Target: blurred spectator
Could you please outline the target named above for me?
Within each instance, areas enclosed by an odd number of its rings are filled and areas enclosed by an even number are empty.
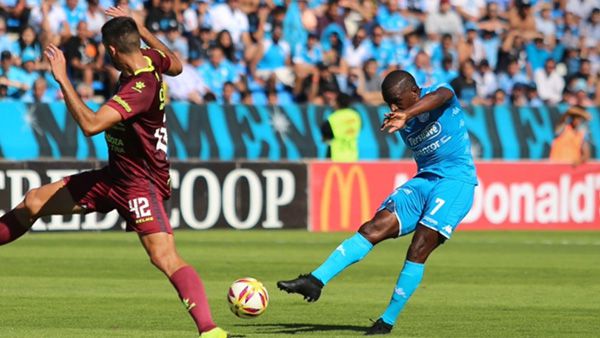
[[[203,97],[209,91],[203,79],[197,69],[188,63],[183,63],[182,73],[175,77],[167,76],[163,77],[168,89],[168,93],[171,99],[175,101],[188,101],[195,104],[201,104],[204,102]]]
[[[367,39],[367,31],[363,28],[359,28],[349,44],[346,46],[343,57],[345,61],[349,67],[360,67],[365,61],[371,57],[370,43]]]
[[[404,69],[412,74],[415,79],[418,86],[421,87],[427,87],[432,85],[433,79],[433,68],[431,67],[430,60],[429,56],[424,51],[420,51],[415,58],[414,64],[408,66]]]
[[[12,50],[14,54],[13,56],[17,59],[16,63],[20,64],[22,59],[25,54],[27,54],[34,59],[33,62],[38,62],[41,58],[41,46],[37,38],[37,34],[32,26],[25,26],[21,32],[18,39],[14,43]]]
[[[224,58],[223,50],[219,47],[210,47],[209,52],[210,62],[207,62],[201,65],[198,69],[200,75],[206,84],[209,90],[217,97],[221,95],[224,83],[229,82],[236,83],[239,79],[238,73],[233,65]]]
[[[448,34],[444,34],[441,39],[440,43],[434,45],[431,55],[431,62],[434,68],[440,68],[442,65],[442,60],[445,58],[450,58],[454,62],[456,62],[451,65],[454,69],[458,61],[458,52],[455,47],[453,40],[452,35]]]
[[[518,107],[525,107],[529,105],[528,99],[527,96],[527,86],[523,84],[519,83],[518,83],[513,86],[512,91],[510,98],[510,101],[513,106]]]
[[[544,106],[544,102],[540,99],[536,86],[533,84],[529,84],[531,85],[526,86],[526,94],[529,108],[530,107],[534,107],[532,108]]]
[[[380,6],[377,13],[377,20],[386,33],[398,40],[400,40],[402,36],[414,31],[414,28],[411,24],[400,12],[397,0],[386,0],[384,6]]]
[[[487,2],[486,7],[485,15],[479,20],[478,26],[483,30],[492,31],[499,35],[504,33],[505,31],[509,29],[509,25],[506,19],[502,17],[499,8],[498,2]]]
[[[87,24],[84,20],[77,24],[77,35],[70,38],[64,45],[65,57],[68,61],[68,70],[71,77],[76,83],[82,82],[92,86],[95,78],[98,79],[102,74],[104,63],[104,49],[103,45],[96,42],[91,38],[91,34],[87,28]]]
[[[361,128],[361,119],[360,114],[351,108],[351,97],[345,94],[338,94],[334,106],[334,110],[321,127],[321,133],[324,141],[328,143],[328,157],[337,162],[350,162],[357,161],[359,156],[358,141]]]
[[[585,37],[582,47],[594,47],[600,45],[600,7],[596,7],[598,8],[594,8],[588,19],[582,22],[581,34]]]
[[[466,27],[467,32],[466,37],[461,39],[458,46],[459,61],[460,63],[464,62],[469,59],[473,60],[474,62],[479,63],[485,56],[485,51],[475,25],[470,22]]]
[[[539,15],[535,19],[537,31],[541,33],[543,36],[550,37],[554,37],[556,34],[556,25],[552,17],[552,5],[549,3],[541,3],[541,9]]]
[[[508,104],[508,99],[507,101],[506,93],[501,89],[497,89],[494,93],[492,99],[492,105],[495,106],[505,105]]]
[[[228,105],[232,105],[240,103],[240,96],[235,85],[231,82],[226,82],[223,87],[223,90],[221,103],[224,104]]]
[[[556,127],[555,132],[556,135],[551,147],[549,158],[553,161],[567,163],[571,164],[575,166],[582,164],[588,161],[591,153],[586,122],[591,120],[591,115],[581,107],[574,106],[568,109],[561,117]]]
[[[526,46],[527,58],[533,72],[535,72],[543,67],[546,62],[551,56],[548,46],[542,38],[535,38],[532,43],[531,43]]]
[[[213,31],[218,32],[225,30],[229,31],[232,37],[234,43],[238,48],[249,43],[250,39],[249,32],[249,24],[247,15],[240,10],[239,4],[239,0],[227,0],[225,3],[216,5],[210,8],[209,12],[210,18],[210,23]]]
[[[79,4],[79,0],[65,0],[64,11],[65,9],[66,18],[69,28],[71,32],[75,32],[79,23],[86,20],[85,8]]]
[[[12,39],[8,36],[7,32],[7,28],[5,20],[0,15],[0,53],[4,51],[11,51],[13,47],[13,43]]]
[[[535,82],[541,99],[549,104],[553,105],[560,102],[565,84],[563,77],[557,72],[555,61],[551,59],[546,60],[544,69],[538,69],[535,73]]]
[[[449,54],[442,60],[441,67],[434,68],[433,77],[433,83],[449,83],[458,77],[458,71],[454,67],[453,57]]]
[[[85,21],[87,21],[88,29],[92,35],[92,38],[100,43],[101,28],[103,24],[108,20],[99,4],[99,0],[87,0],[87,8]]]
[[[479,97],[484,98],[492,97],[498,88],[498,81],[496,75],[492,70],[487,60],[484,59],[480,62],[479,66],[479,70],[474,76],[476,80],[477,84],[477,93]]]
[[[239,59],[237,52],[232,39],[231,34],[227,30],[223,30],[218,33],[216,39],[216,46],[221,47],[224,52],[226,59],[235,64]]]
[[[5,51],[0,54],[0,85],[3,85],[7,87],[6,96],[13,98],[19,98],[23,93],[29,89],[29,88],[23,79],[23,72],[18,67],[14,66],[13,61],[13,57],[10,51]]]
[[[199,67],[202,63],[203,60],[209,60],[209,50],[212,45],[213,47],[213,39],[211,29],[204,27],[204,28],[200,28],[197,34],[188,37],[188,56],[191,61],[190,61],[195,67]]]
[[[444,34],[450,34],[457,35],[463,33],[463,25],[460,16],[453,10],[449,0],[440,0],[439,10],[438,12],[430,13],[427,17],[425,24],[425,31],[429,37],[431,39],[435,41],[440,36]]]
[[[373,29],[371,37],[370,44],[371,57],[375,58],[378,64],[379,70],[383,70],[387,69],[394,64],[394,48],[392,44],[389,40],[384,38],[384,31],[382,27],[376,24]]]
[[[506,72],[502,72],[498,77],[498,84],[500,89],[504,90],[507,94],[511,94],[513,86],[514,87],[516,83],[525,84],[531,83],[530,82],[526,75],[519,70],[519,66],[517,60],[510,60],[508,64]]]
[[[381,89],[382,77],[378,70],[378,65],[376,60],[372,58],[366,61],[362,70],[357,68],[353,70],[357,77],[359,82],[358,84],[357,93],[365,104],[379,105],[383,103],[383,98],[381,94]]]
[[[328,0],[324,14],[318,17],[317,24],[317,34],[322,35],[325,30],[331,25],[335,25],[345,33],[344,17],[340,14],[342,10],[340,8],[339,4],[339,0]]]
[[[255,56],[258,61],[256,68],[256,76],[266,81],[269,77],[274,77],[279,81],[287,86],[292,87],[294,79],[294,75],[291,69],[291,47],[282,38],[282,27],[278,25],[273,29],[272,36],[264,39],[257,55]]]
[[[519,69],[524,69],[527,62],[527,54],[525,48],[525,43],[523,37],[519,35],[519,31],[510,31],[505,38],[498,52],[498,61],[496,71],[500,73],[507,72],[508,64],[513,61],[517,62]]]
[[[27,91],[27,93],[20,99],[26,103],[50,103],[56,100],[56,95],[53,95],[52,90],[48,89],[46,80],[42,76],[41,78],[36,79],[31,90]]]
[[[178,53],[182,60],[188,60],[189,56],[189,45],[187,39],[182,36],[180,31],[180,27],[178,26],[169,27],[164,34],[160,38],[161,42],[163,42],[167,47],[173,51]]]
[[[45,38],[46,42],[51,42],[56,45],[60,45],[61,39],[66,39],[71,35],[71,31],[69,23],[67,20],[67,15],[65,10],[58,0],[46,0],[41,2],[41,6],[37,6],[32,9],[30,22],[34,25],[41,28],[45,33]]]
[[[464,105],[472,104],[475,105],[483,103],[482,99],[477,97],[477,84],[474,78],[475,74],[475,65],[473,61],[469,59],[461,64],[459,76],[450,83],[457,97],[461,102]]]
[[[456,10],[462,17],[466,21],[471,21],[475,22],[479,20],[483,15],[485,8],[485,0],[452,0],[452,4],[456,9]]]
[[[158,0],[158,7],[151,7],[145,19],[145,26],[152,32],[165,32],[169,30],[179,26],[177,15],[174,10],[174,0]]]
[[[13,32],[17,32],[21,31],[26,24],[29,16],[29,10],[27,6],[27,2],[24,0],[11,0],[0,2],[0,14],[7,20],[7,24],[9,31]]]
[[[535,18],[534,18],[532,6],[532,0],[515,0],[515,4],[510,10],[508,14],[510,29],[518,31],[520,35],[524,37],[525,39],[529,39],[538,36]]]

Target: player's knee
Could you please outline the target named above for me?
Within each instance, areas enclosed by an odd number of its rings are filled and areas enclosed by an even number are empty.
[[[407,256],[407,260],[417,263],[424,263],[429,255],[435,247],[434,243],[429,243],[426,239],[422,238],[418,238],[412,242],[408,250]]]
[[[386,239],[391,238],[397,236],[397,230],[392,229],[390,225],[384,222],[380,222],[375,220],[370,220],[362,225],[359,229],[358,232],[366,238],[370,242],[374,245]]]
[[[150,260],[153,265],[160,270],[166,274],[170,275],[180,268],[184,264],[180,257],[174,252],[164,251],[159,252],[155,252],[150,254]]]
[[[30,218],[37,218],[37,216],[41,210],[43,206],[44,201],[40,198],[39,193],[39,188],[35,188],[28,191],[25,195],[23,202],[24,208],[28,214]]]

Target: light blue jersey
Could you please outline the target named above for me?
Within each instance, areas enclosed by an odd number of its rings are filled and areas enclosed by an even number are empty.
[[[413,152],[413,156],[418,166],[418,173],[432,173],[445,178],[450,178],[472,184],[477,184],[474,162],[471,153],[471,145],[464,119],[464,113],[457,98],[453,96],[445,105],[433,111],[423,113],[408,121],[406,125],[400,132],[405,143]],[[446,88],[454,93],[451,87],[444,83],[421,89],[421,97],[433,92],[440,88]]]
[[[436,231],[445,237],[450,238],[455,229],[471,208],[473,201],[474,191],[477,181],[469,137],[465,125],[463,112],[457,99],[454,95],[449,101],[441,107],[432,111],[423,113],[408,121],[405,127],[399,131],[405,143],[411,148],[418,167],[417,175],[394,191],[384,200],[378,210],[387,210],[396,214],[399,224],[399,235],[403,236],[412,232],[421,224]],[[442,87],[453,91],[447,83],[421,89],[421,97],[433,92]]]

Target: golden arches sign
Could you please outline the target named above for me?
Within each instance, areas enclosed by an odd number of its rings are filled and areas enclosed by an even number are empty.
[[[371,212],[369,190],[366,177],[362,167],[358,165],[351,165],[345,174],[339,165],[331,165],[325,175],[320,204],[320,230],[324,232],[330,230],[330,218],[333,183],[337,184],[339,203],[340,208],[339,215],[340,228],[345,229],[350,229],[350,219],[355,180],[358,180],[358,188],[360,195],[360,213],[361,221],[365,220],[369,217]]]

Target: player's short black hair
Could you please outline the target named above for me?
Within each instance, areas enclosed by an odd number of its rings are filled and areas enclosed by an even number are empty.
[[[127,17],[117,17],[108,21],[103,25],[101,30],[102,34],[102,42],[106,45],[112,46],[119,52],[127,54],[140,49],[140,34],[134,19]]]
[[[385,102],[389,104],[396,103],[398,98],[402,95],[403,92],[409,91],[416,90],[418,87],[414,78],[411,74],[405,71],[401,70],[394,70],[387,75],[383,81],[381,87],[382,95]]]

